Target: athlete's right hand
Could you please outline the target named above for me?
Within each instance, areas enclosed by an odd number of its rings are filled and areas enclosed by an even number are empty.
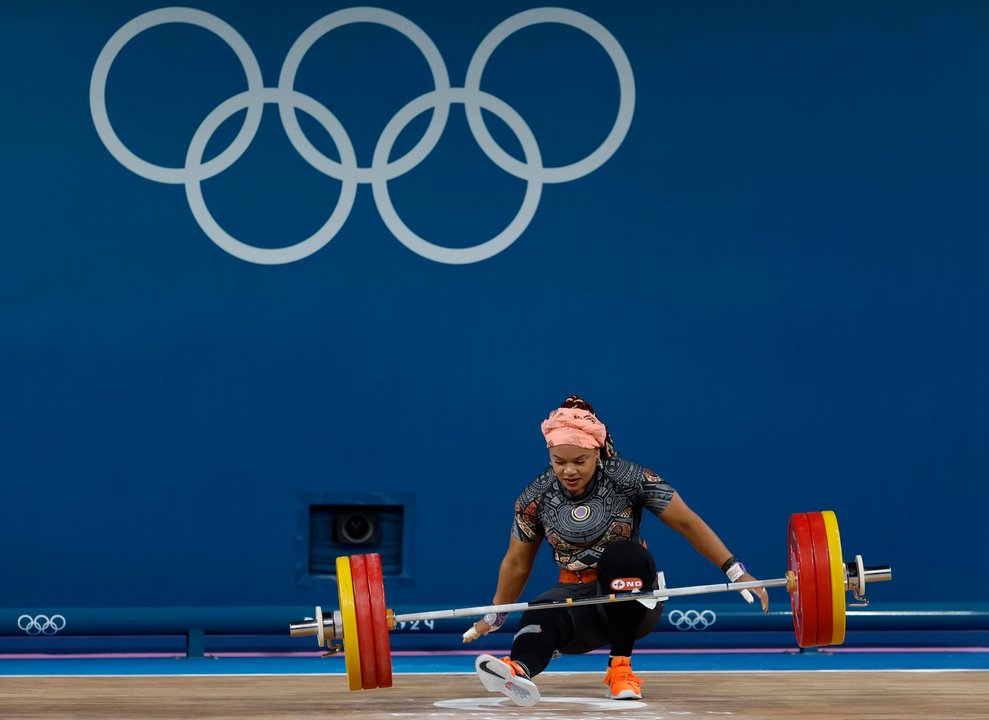
[[[503,625],[507,618],[507,613],[487,613],[463,634],[463,642],[470,642],[484,635],[497,630]]]

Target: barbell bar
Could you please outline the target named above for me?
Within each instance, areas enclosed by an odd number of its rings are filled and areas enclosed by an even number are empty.
[[[398,614],[386,607],[381,562],[378,554],[338,557],[336,561],[340,610],[327,614],[317,605],[314,618],[289,624],[291,637],[315,636],[319,645],[335,652],[342,648],[332,645],[333,640],[342,640],[349,688],[353,690],[390,687],[392,682],[390,649],[387,633],[403,622],[482,616],[488,613],[506,613],[631,601],[662,601],[675,597],[764,588],[785,587],[790,594],[794,628],[798,644],[801,648],[841,644],[845,638],[846,592],[852,591],[856,606],[868,604],[866,585],[871,582],[892,580],[892,568],[888,566],[866,567],[860,554],[850,562],[844,562],[836,517],[832,511],[791,514],[788,529],[788,570],[783,578],[636,591],[535,603],[525,602]]]

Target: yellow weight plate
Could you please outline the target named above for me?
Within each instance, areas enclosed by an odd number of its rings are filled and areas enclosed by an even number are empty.
[[[362,682],[360,662],[359,641],[350,560],[348,556],[336,557],[336,565],[338,584],[338,590],[343,628],[344,658],[349,689],[353,691],[362,689]]]
[[[843,559],[838,525],[835,513],[831,511],[822,511],[827,534],[831,571],[832,597],[832,612],[833,616],[831,645],[839,645],[844,642],[846,625],[846,603],[845,570]]]

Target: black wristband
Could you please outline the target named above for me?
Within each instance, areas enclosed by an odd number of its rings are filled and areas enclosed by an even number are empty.
[[[727,573],[728,569],[734,564],[738,562],[737,558],[733,554],[722,564],[720,568],[723,573]]]

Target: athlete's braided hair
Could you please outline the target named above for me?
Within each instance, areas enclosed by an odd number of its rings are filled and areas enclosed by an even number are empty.
[[[578,395],[570,395],[562,402],[560,407],[565,408],[573,408],[588,411],[597,417],[597,413],[589,403]],[[616,451],[610,434],[610,430],[606,430],[605,445],[601,448],[603,459],[615,457],[619,454]]]

